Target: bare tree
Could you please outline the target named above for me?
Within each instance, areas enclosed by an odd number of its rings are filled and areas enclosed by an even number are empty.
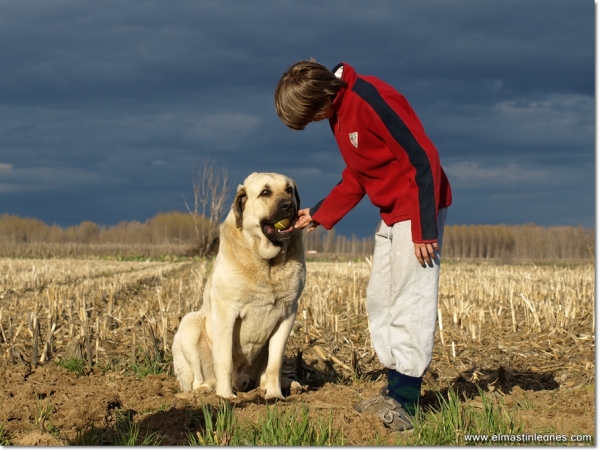
[[[184,197],[185,206],[193,219],[197,242],[197,251],[200,256],[204,256],[210,254],[218,243],[218,231],[219,225],[226,212],[226,202],[232,187],[226,167],[218,166],[212,158],[205,157],[200,169],[194,174],[193,181],[194,205],[192,210]]]

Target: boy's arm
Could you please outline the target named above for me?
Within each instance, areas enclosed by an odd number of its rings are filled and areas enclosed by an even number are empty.
[[[365,194],[365,190],[356,179],[348,168],[345,168],[342,173],[342,179],[323,200],[310,209],[310,215],[313,221],[321,225],[326,229],[329,230],[351,210],[358,204]]]

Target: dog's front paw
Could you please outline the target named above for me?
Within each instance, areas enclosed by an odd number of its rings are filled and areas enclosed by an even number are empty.
[[[204,394],[212,393],[214,390],[212,386],[208,384],[202,384],[193,388],[192,392]]]
[[[293,395],[298,395],[302,393],[303,389],[300,383],[296,381],[292,381],[291,385],[290,386],[290,394]]]
[[[221,397],[226,398],[236,398],[236,396],[233,392],[231,387],[229,386],[219,386],[217,383],[216,394]]]
[[[202,382],[195,380],[194,381],[192,385],[192,390],[201,393],[209,393],[214,391],[215,385],[215,381],[214,379],[210,379]]]
[[[281,389],[274,389],[270,390],[268,388],[264,397],[266,400],[273,399],[285,399],[281,391]]]
[[[231,391],[227,392],[229,393],[218,393],[217,391],[217,395],[222,397],[226,399],[230,399],[237,398],[237,396]]]

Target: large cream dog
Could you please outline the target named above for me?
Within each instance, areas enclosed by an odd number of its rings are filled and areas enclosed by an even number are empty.
[[[304,286],[306,272],[301,232],[291,226],[279,231],[274,225],[287,218],[292,224],[299,208],[299,198],[295,182],[284,175],[273,173],[252,173],[239,187],[230,212],[220,227],[220,245],[213,269],[206,282],[201,310],[185,315],[175,336],[172,349],[174,370],[183,391],[198,389],[211,390],[216,384],[216,393],[223,397],[235,397],[233,390],[246,390],[258,383],[266,392],[265,398],[283,398],[280,375],[285,346],[295,320],[299,297]]]

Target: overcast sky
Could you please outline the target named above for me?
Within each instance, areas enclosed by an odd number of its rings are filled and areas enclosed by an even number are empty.
[[[591,0],[360,0],[167,1],[1,0],[0,9],[0,212],[36,218],[65,227],[88,219],[106,226],[125,220],[146,220],[161,211],[185,210],[184,197],[191,202],[193,172],[207,155],[227,169],[236,186],[252,171],[279,171],[297,180],[304,208],[315,205],[339,182],[343,164],[327,121],[311,124],[302,132],[288,130],[274,113],[273,90],[283,72],[294,62],[312,57],[329,68],[344,60],[362,74],[376,75],[396,87],[410,101],[439,152],[453,189],[454,203],[449,212],[448,224],[522,224],[594,226],[595,124],[595,4]],[[365,199],[335,227],[339,234],[370,236],[379,220],[378,210]]]

